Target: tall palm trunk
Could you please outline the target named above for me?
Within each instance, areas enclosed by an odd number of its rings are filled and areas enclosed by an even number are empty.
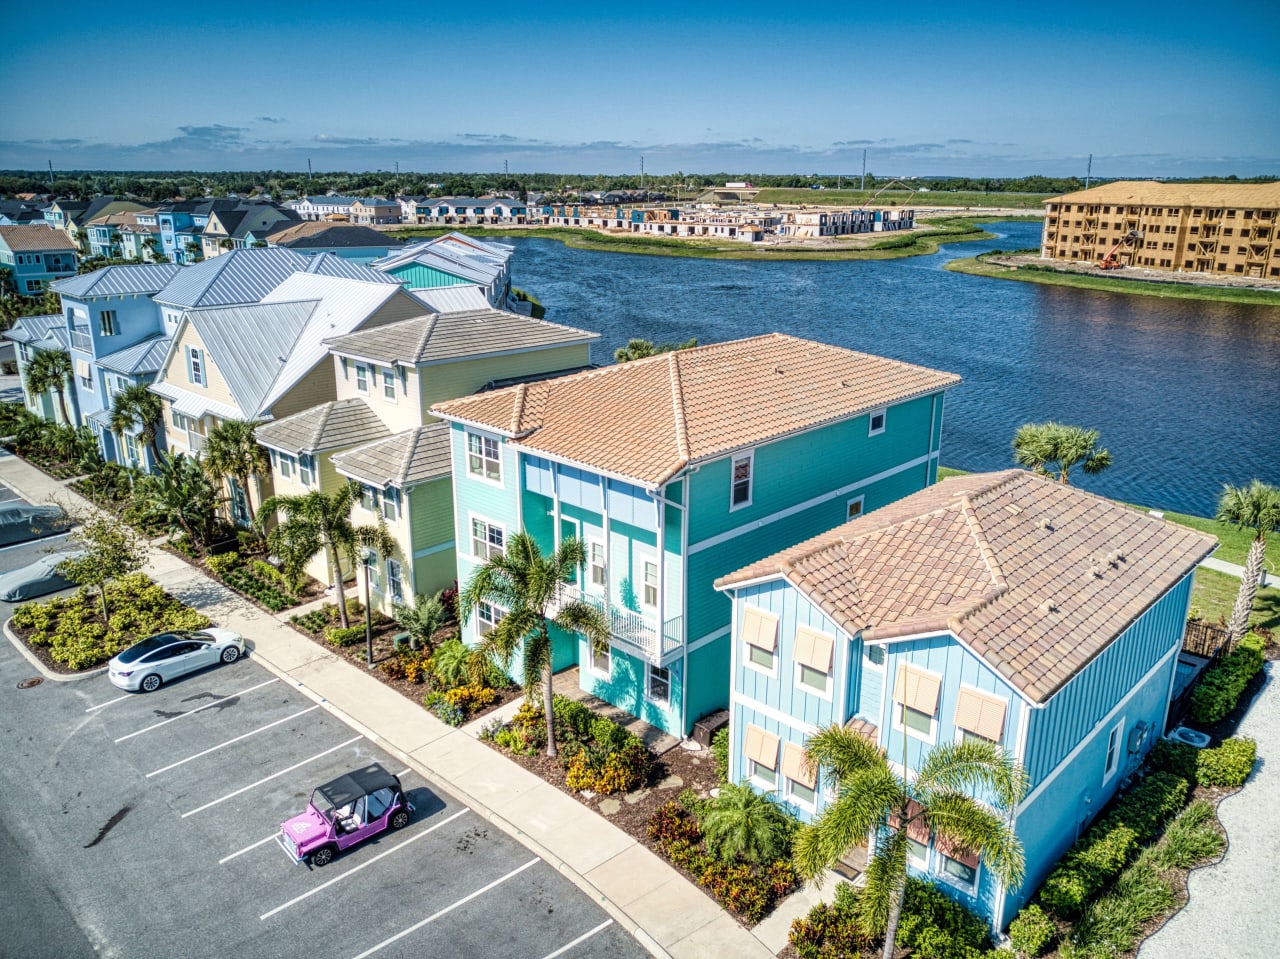
[[[1242,638],[1246,633],[1264,563],[1266,546],[1265,536],[1259,533],[1251,544],[1240,585],[1227,629],[1227,643],[1235,642]]]
[[[350,624],[345,601],[345,590],[343,582],[340,558],[337,549],[331,545],[326,545],[326,557],[329,563],[330,575],[334,577],[335,591],[341,626],[344,629],[349,628]]]
[[[547,644],[547,660],[542,669],[545,720],[547,725],[547,757],[555,758],[559,755],[555,737],[553,710],[554,701],[553,692],[553,678],[550,643],[547,629],[544,621],[541,631]]]
[[[891,906],[886,926],[882,959],[893,959],[896,943],[896,934],[905,898],[905,891],[906,885],[904,876],[895,893]]]
[[[73,425],[71,419],[66,400],[64,388],[54,386],[54,392],[57,397],[62,415],[63,422],[69,425]]]

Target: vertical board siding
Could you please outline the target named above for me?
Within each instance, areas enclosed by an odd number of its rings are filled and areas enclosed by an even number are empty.
[[[1033,786],[1044,779],[1118,701],[1122,699],[1161,657],[1181,644],[1192,577],[1188,576],[1153,605],[1040,709],[1033,711],[1030,722],[1027,766]]]
[[[697,721],[708,714],[724,708],[729,701],[729,686],[731,673],[730,636],[724,636],[688,653],[688,673],[690,678],[687,691],[686,716],[684,734],[688,735]],[[678,659],[674,665],[679,665]]]
[[[846,715],[846,720],[856,715],[881,725],[882,704],[881,699],[885,685],[884,670],[867,667],[861,648],[862,644],[859,642],[858,659],[861,664],[857,699],[850,698],[850,712]]]
[[[580,688],[675,736],[683,736],[678,717],[683,682],[681,661],[677,660],[669,665],[670,679],[670,704],[665,708],[647,699],[645,695],[647,663],[616,648],[611,648],[610,676],[607,680],[594,673],[587,665],[590,661],[585,639],[579,638],[577,652],[581,666],[579,672]]]

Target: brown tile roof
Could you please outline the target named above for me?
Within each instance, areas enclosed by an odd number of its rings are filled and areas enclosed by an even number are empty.
[[[1048,199],[1047,203],[1144,205],[1165,206],[1207,205],[1227,207],[1274,209],[1280,207],[1280,181],[1260,184],[1221,184],[1164,183],[1149,181],[1116,181],[1084,191],[1079,191]]]
[[[76,251],[76,246],[63,231],[36,224],[38,225],[6,226],[0,227],[0,235],[11,251],[18,252],[49,251]]]
[[[523,446],[654,486],[661,485],[687,465],[722,456],[729,452],[959,384],[959,376],[776,333],[674,352],[562,378],[518,386],[437,404],[432,412],[518,437]]]
[[[338,471],[353,478],[381,487],[392,485],[404,488],[430,480],[452,476],[449,424],[440,422],[395,434],[389,437],[333,456],[331,460]]]
[[[783,576],[848,631],[873,640],[949,629],[1032,701],[1043,703],[1214,549],[1215,538],[1022,470],[953,477],[724,577],[715,584],[722,589],[773,576]]]

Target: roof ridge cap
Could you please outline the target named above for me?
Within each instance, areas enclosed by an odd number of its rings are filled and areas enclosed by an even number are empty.
[[[959,499],[958,506],[968,526],[985,564],[992,576],[994,585],[1002,592],[1009,587],[998,560],[987,539],[972,503],[968,495],[962,495]]]
[[[436,325],[440,315],[437,311],[425,314],[426,323],[416,345],[412,361],[416,365],[426,348],[435,331]],[[409,322],[414,318],[410,318]]]
[[[520,434],[520,424],[524,410],[528,391],[526,383],[521,383],[517,385],[514,399],[512,419],[510,427],[510,431],[514,435]]]
[[[666,354],[676,436],[677,454],[675,461],[669,467],[655,482],[655,487],[659,487],[667,482],[689,463],[690,459],[688,444],[687,426],[685,418],[678,355],[682,351],[676,350]]]

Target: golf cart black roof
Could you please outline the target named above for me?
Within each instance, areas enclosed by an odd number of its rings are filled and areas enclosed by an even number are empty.
[[[374,763],[360,769],[347,773],[330,782],[318,786],[315,790],[336,808],[346,805],[368,794],[384,788],[400,789],[399,780],[378,764]]]

